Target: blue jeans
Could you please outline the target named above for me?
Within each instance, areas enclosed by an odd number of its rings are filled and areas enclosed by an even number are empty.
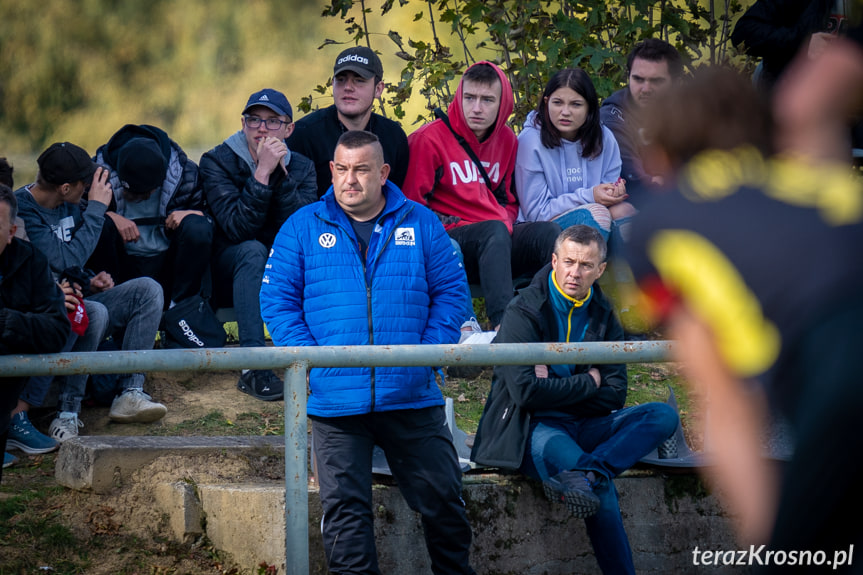
[[[554,222],[560,225],[562,230],[575,225],[586,225],[594,228],[599,231],[607,243],[609,241],[610,230],[602,227],[597,221],[586,204],[569,211],[553,219]]]
[[[265,345],[264,325],[260,310],[260,293],[263,275],[269,250],[260,242],[255,240],[248,240],[238,244],[230,245],[217,254],[215,258],[216,265],[214,269],[215,281],[214,289],[219,290],[226,283],[232,286],[233,304],[237,320],[238,336],[242,347],[261,347]]]
[[[119,284],[108,290],[86,298],[85,302],[95,302],[103,305],[108,314],[107,329],[104,336],[112,335],[116,341],[122,341],[121,350],[149,350],[153,348],[163,310],[163,292],[159,283],[148,277],[141,277]],[[143,389],[144,373],[122,374],[118,384],[121,389]]]
[[[670,436],[677,429],[678,417],[674,409],[664,403],[649,403],[619,410],[606,416],[591,418],[536,417],[532,420],[527,455],[519,471],[537,480],[545,480],[567,470],[593,471],[598,479],[593,491],[600,499],[599,512],[584,521],[597,561],[603,573],[635,573],[630,546],[623,525],[613,478],[632,466]]]
[[[105,337],[109,320],[107,308],[100,303],[85,298],[84,302],[89,322],[85,333],[81,336],[71,333],[62,352],[84,352],[95,351],[100,343]],[[59,397],[59,410],[69,412],[80,413],[81,405],[86,389],[86,384],[89,374],[66,375],[60,386],[61,391]],[[34,407],[42,407],[54,376],[31,376],[19,398]]]

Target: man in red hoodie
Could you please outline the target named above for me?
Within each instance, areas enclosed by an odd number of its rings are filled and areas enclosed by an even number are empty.
[[[491,62],[478,62],[465,71],[447,114],[420,128],[409,136],[410,161],[403,189],[407,197],[429,207],[439,216],[450,236],[461,248],[468,277],[471,283],[479,282],[485,295],[487,315],[493,327],[498,327],[505,308],[513,294],[513,275],[533,274],[550,259],[560,227],[551,221],[514,224],[520,208],[512,181],[518,140],[506,121],[513,111],[513,94],[511,85],[505,74]]]

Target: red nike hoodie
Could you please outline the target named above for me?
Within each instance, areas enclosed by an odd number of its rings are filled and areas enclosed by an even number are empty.
[[[489,220],[503,221],[511,232],[518,213],[518,202],[512,186],[512,180],[517,148],[517,138],[506,122],[513,110],[513,94],[511,85],[505,74],[495,65],[489,62],[479,62],[473,65],[488,64],[495,69],[501,84],[501,95],[498,116],[491,134],[481,143],[465,122],[462,106],[463,78],[459,85],[453,101],[448,108],[448,115],[452,128],[466,140],[486,169],[492,183],[496,187],[504,183],[505,205],[501,204],[487,185],[472,160],[443,121],[438,119],[418,129],[409,136],[410,160],[403,191],[407,197],[429,207],[441,216],[446,229]]]

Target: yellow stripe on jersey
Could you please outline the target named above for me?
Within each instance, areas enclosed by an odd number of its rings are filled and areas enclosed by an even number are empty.
[[[703,236],[688,230],[661,230],[650,242],[647,253],[665,284],[678,293],[689,303],[693,311],[709,325],[713,331],[721,354],[731,370],[743,377],[758,375],[770,367],[778,357],[781,345],[779,333],[775,325],[764,317],[760,303],[745,283],[737,270],[719,249]]]

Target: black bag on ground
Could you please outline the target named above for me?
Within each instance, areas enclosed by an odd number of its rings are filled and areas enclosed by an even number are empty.
[[[224,347],[227,339],[227,334],[207,301],[198,294],[180,301],[165,312],[165,348],[185,348],[198,349],[208,347]]]

